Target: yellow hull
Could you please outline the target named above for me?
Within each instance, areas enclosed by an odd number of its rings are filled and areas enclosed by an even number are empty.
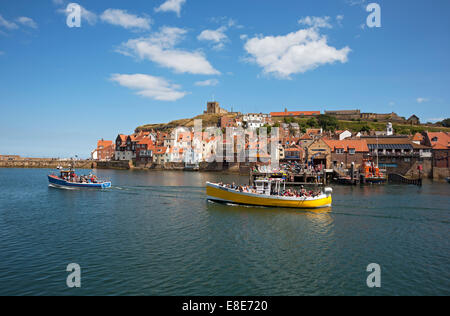
[[[222,187],[211,183],[207,183],[206,192],[209,200],[231,203],[247,205],[294,208],[309,209],[330,207],[332,203],[332,198],[330,194],[326,195],[324,194],[316,198],[300,198],[277,196],[266,196],[259,194],[240,192]]]

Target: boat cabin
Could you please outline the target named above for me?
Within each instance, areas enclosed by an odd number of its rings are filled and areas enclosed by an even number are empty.
[[[74,171],[72,170],[61,170],[60,173],[60,178],[63,179],[68,179],[74,175]]]
[[[258,179],[254,181],[254,185],[258,194],[266,195],[270,196],[272,194],[278,194],[283,190],[285,190],[285,180],[283,179]]]

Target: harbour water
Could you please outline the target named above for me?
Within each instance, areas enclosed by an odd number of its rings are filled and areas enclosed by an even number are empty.
[[[304,295],[450,295],[450,185],[446,183],[427,182],[421,187],[402,185],[360,186],[334,186],[333,206],[330,212],[312,212],[295,210],[232,206],[206,202],[204,186],[205,181],[247,183],[247,177],[209,173],[126,171],[98,170],[97,176],[112,179],[114,188],[104,191],[55,189],[48,187],[46,176],[51,170],[39,169],[0,169],[0,295]],[[66,267],[70,262],[81,265],[81,288],[68,288]],[[381,288],[369,288],[365,282],[369,274],[366,269],[371,262],[381,265]]]

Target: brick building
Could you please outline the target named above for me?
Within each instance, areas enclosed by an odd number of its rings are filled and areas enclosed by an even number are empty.
[[[367,159],[369,156],[369,149],[366,140],[332,140],[324,139],[324,141],[330,148],[331,156],[331,160],[332,166],[337,167],[342,166],[346,168],[350,168],[353,163],[357,169],[363,162],[363,159]]]
[[[440,168],[450,168],[450,133],[442,132],[424,132],[423,144],[432,147],[433,155],[433,167]]]
[[[102,139],[97,142],[97,147],[93,152],[91,158],[95,160],[104,161],[109,161],[113,159],[114,159],[115,153],[115,144],[111,141]]]

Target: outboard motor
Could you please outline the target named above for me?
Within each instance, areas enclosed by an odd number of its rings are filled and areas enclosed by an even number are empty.
[[[333,190],[331,187],[326,187],[324,190],[324,194],[325,192],[326,196],[330,196],[332,194]]]

